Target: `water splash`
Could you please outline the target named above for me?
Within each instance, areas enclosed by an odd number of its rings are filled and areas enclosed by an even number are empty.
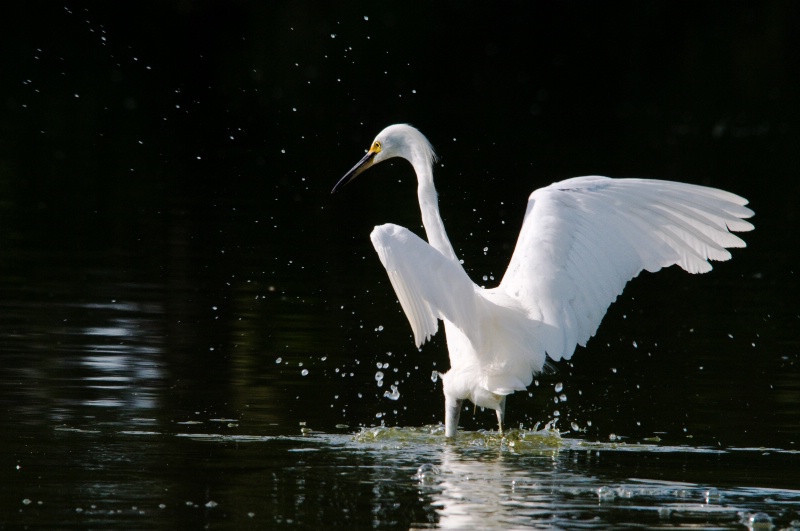
[[[425,445],[452,445],[463,448],[476,448],[495,449],[517,453],[553,455],[562,445],[560,432],[549,424],[540,430],[511,429],[501,433],[493,431],[460,431],[454,441],[445,438],[443,424],[415,427],[395,427],[379,426],[363,428],[352,437],[356,443],[391,443],[389,447]]]
[[[388,390],[384,392],[384,397],[388,398],[391,400],[398,400],[400,397],[400,393],[396,385],[391,385],[391,391],[388,391]]]

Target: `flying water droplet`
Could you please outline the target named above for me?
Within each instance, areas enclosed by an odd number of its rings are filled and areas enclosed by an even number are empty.
[[[435,370],[433,370],[431,376],[431,380],[434,384],[435,383],[438,381],[439,376],[439,372]]]
[[[385,391],[384,396],[385,397],[390,399],[391,400],[397,400],[400,398],[400,394],[398,390],[396,385],[391,385],[391,391]]]
[[[307,376],[309,372],[307,369],[303,369],[301,372],[302,377],[303,376]]]
[[[560,382],[555,385],[555,389],[554,389],[556,393],[560,393],[563,389],[563,384],[564,383]]]

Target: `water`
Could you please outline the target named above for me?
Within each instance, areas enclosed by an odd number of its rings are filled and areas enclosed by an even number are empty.
[[[135,13],[56,6],[32,10],[21,4],[3,20],[0,89],[0,456],[0,528],[415,528],[800,527],[800,354],[795,207],[798,106],[787,33],[774,31],[775,20],[794,20],[795,8],[779,3],[696,21],[659,4],[620,11],[588,8],[575,16],[558,8],[513,20],[456,6],[445,12],[304,12],[301,5],[209,7],[169,3]],[[441,378],[449,365],[442,333],[419,351],[367,236],[374,225],[388,221],[419,228],[413,178],[405,164],[388,164],[331,198],[330,189],[382,127],[392,121],[411,121],[429,135],[443,160],[436,170],[444,223],[471,277],[490,285],[502,277],[530,191],[557,179],[587,173],[669,178],[722,186],[751,199],[757,227],[731,261],[700,277],[670,270],[637,278],[613,306],[589,346],[537,377],[528,392],[509,397],[506,437],[494,433],[494,412],[466,408],[457,442],[443,440]],[[627,37],[631,50],[592,37],[597,29]],[[661,34],[678,35],[683,53],[658,45]],[[418,38],[398,48],[398,37],[410,27]],[[439,35],[448,35],[448,47],[435,46]],[[738,71],[760,72],[744,82]]]
[[[26,456],[15,473],[16,495],[3,501],[6,522],[131,528],[187,524],[230,528],[253,527],[421,527],[506,529],[510,527],[605,527],[615,525],[739,527],[758,517],[781,527],[796,525],[799,489],[741,485],[797,467],[798,453],[763,449],[716,450],[707,448],[671,447],[643,442],[613,444],[580,442],[551,432],[512,432],[504,439],[494,434],[464,434],[457,444],[444,444],[441,427],[366,429],[357,434],[307,432],[294,435],[246,435],[247,422],[234,419],[211,419],[201,416],[194,421],[159,426],[155,419],[132,419],[127,430],[97,425],[91,430],[58,427],[41,440],[26,445]],[[64,466],[48,449],[55,445],[92,448],[91,452],[72,457],[73,466]],[[632,476],[620,475],[620,470],[637,472]]]

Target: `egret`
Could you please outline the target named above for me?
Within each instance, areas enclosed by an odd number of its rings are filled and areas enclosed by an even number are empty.
[[[753,216],[745,198],[719,189],[683,183],[648,179],[615,179],[598,176],[575,177],[535,190],[529,197],[521,230],[506,272],[498,286],[487,290],[472,282],[461,265],[445,231],[433,182],[434,149],[425,137],[413,126],[395,123],[379,133],[362,159],[335,184],[333,194],[371,166],[396,156],[410,161],[418,180],[418,198],[427,242],[402,226],[386,224],[375,227],[370,237],[410,325],[418,348],[438,331],[438,320],[443,320],[451,369],[441,376],[445,401],[445,436],[455,438],[464,399],[477,406],[496,410],[499,429],[502,433],[507,395],[526,390],[549,356],[553,360],[570,359],[577,345],[584,346],[596,332],[607,309],[622,292],[626,283],[644,270],[651,272],[676,264],[691,274],[712,270],[709,260],[723,261],[732,258],[728,248],[745,247],[745,242],[731,232],[753,230],[753,225],[743,219]]]

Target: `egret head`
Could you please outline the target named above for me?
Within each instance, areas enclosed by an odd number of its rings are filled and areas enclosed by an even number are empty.
[[[435,161],[436,157],[432,147],[426,138],[415,128],[406,124],[396,124],[387,127],[376,136],[369,149],[361,160],[337,182],[331,192],[334,193],[347,184],[369,167],[382,161],[394,157],[402,157],[414,164],[418,162],[430,165]]]

